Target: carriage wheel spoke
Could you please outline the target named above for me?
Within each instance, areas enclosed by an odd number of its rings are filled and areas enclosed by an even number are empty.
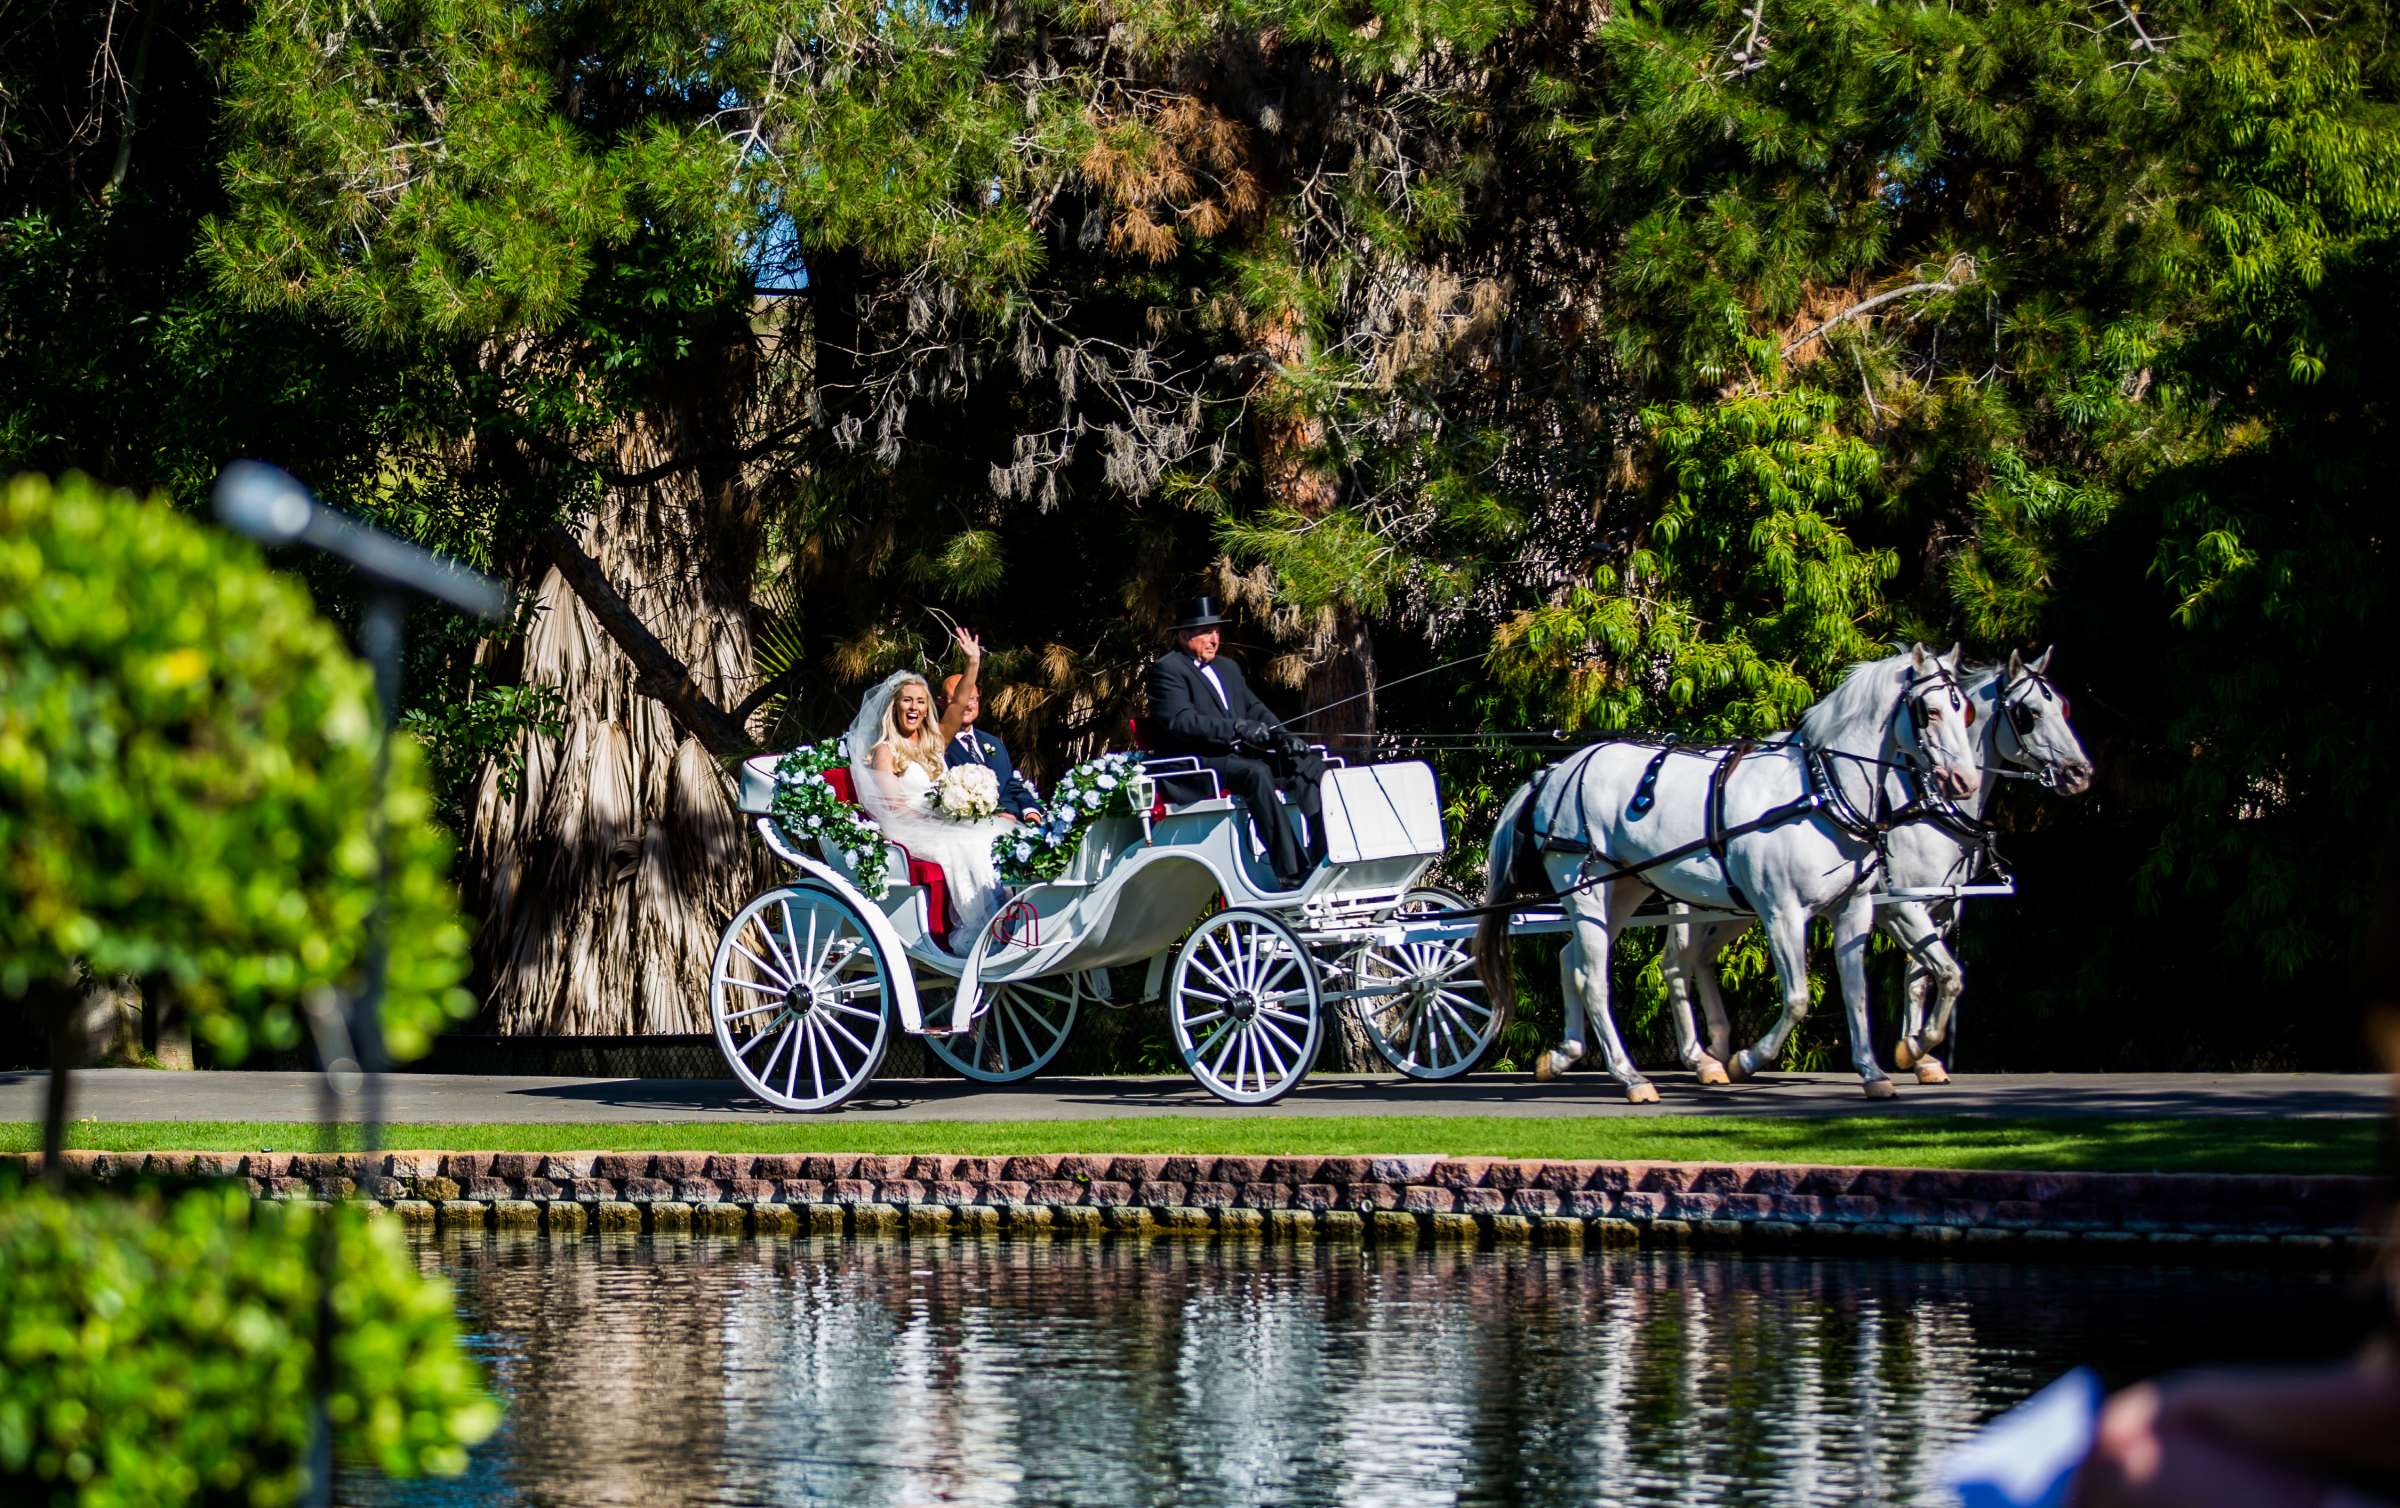
[[[1230,1021],[1209,1039],[1210,1045],[1216,1046],[1215,1056],[1209,1061],[1209,1071],[1221,1079],[1224,1060],[1241,1039],[1240,1023]]]
[[[778,998],[779,999],[788,993],[788,988],[741,978],[725,973],[718,973],[715,980],[720,984]]]
[[[791,1046],[801,1030],[799,1022],[794,1020],[778,1035],[775,1047],[758,1073],[762,1084],[768,1080],[787,1046]],[[797,1048],[793,1050],[796,1057]]]
[[[792,982],[785,972],[767,963],[752,952],[737,937],[732,944],[733,948],[769,979],[778,983],[788,990]],[[772,950],[770,933],[770,952]]]
[[[1003,1036],[1009,1028],[1013,1028],[1028,1061],[1039,1056],[1040,1049],[1024,1019],[1025,1012],[1012,1010],[1003,1027]]]
[[[1438,1001],[1428,1001],[1426,1008],[1432,1030],[1432,1049],[1443,1066],[1458,1061],[1464,1054],[1459,1033],[1446,1012],[1442,1011]]]
[[[1290,1056],[1296,1059],[1302,1051],[1302,1044],[1262,1015],[1254,1024],[1261,1039],[1270,1038],[1284,1047]],[[1285,1065],[1280,1057],[1277,1062],[1277,1072],[1280,1077]]]
[[[1443,1000],[1454,1013],[1461,1011],[1472,1011],[1488,1022],[1497,1014],[1491,1006],[1458,989],[1441,989],[1436,992],[1437,998]]]
[[[1193,964],[1223,984],[1240,978],[1241,972],[1238,956],[1228,954],[1218,934],[1212,932],[1204,935],[1202,940],[1210,957],[1205,961],[1195,952],[1192,958]],[[1209,967],[1212,960],[1215,967]]]
[[[868,1045],[830,1015],[823,1015],[818,1018],[818,1024],[824,1032],[838,1035],[854,1049],[863,1060],[870,1052]],[[837,1052],[828,1041],[828,1048]]]
[[[994,1029],[1005,1006],[1005,999],[994,1001],[994,1008],[985,1022],[984,1029],[989,1034],[991,1045],[996,1048],[999,1055],[999,1071],[1006,1074],[1014,1068],[1005,1026]]]
[[[740,1011],[724,1013],[722,1019],[731,1022],[773,1012],[782,1008],[781,1000],[753,1007]]]
[[[778,898],[777,908],[784,926],[779,933],[771,920],[764,922],[764,929],[769,946],[774,955],[784,966],[785,972],[796,984],[800,981],[802,974],[796,929],[788,897]]]

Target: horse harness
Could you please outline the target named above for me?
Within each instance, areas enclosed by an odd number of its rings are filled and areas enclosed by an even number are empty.
[[[1704,837],[1635,863],[1627,864],[1601,853],[1583,834],[1591,832],[1581,771],[1598,751],[1622,740],[1602,740],[1532,775],[1528,798],[1517,820],[1516,881],[1531,896],[1549,888],[1539,857],[1544,852],[1581,853],[1584,873],[1574,884],[1552,892],[1550,899],[1619,879],[1635,877],[1704,852],[1716,860],[1734,908],[1747,912],[1754,909],[1731,873],[1729,848],[1732,840],[1810,816],[1821,816],[1847,835],[1871,845],[1875,853],[1843,894],[1855,893],[1879,868],[1889,869],[1888,836],[1894,828],[1911,821],[1934,821],[1978,850],[1977,868],[1991,851],[1991,829],[1919,783],[1913,754],[1898,762],[1912,790],[1907,802],[1892,806],[1885,781],[1876,779],[1873,810],[1862,809],[1837,776],[1835,761],[1842,759],[1881,765],[1882,761],[1815,748],[1794,736],[1767,744],[1745,739],[1719,749],[1683,747],[1669,734],[1645,767],[1626,812],[1636,820],[1656,807],[1656,781],[1670,754],[1715,757],[1707,790]],[[1745,821],[1728,824],[1725,811],[1727,785],[1743,760],[1755,750],[1794,748],[1802,750],[1803,795]],[[1557,776],[1568,776],[1575,805],[1575,832],[1543,831],[1539,820],[1546,786]],[[1946,685],[1956,694],[1960,689],[1948,669],[1920,678],[1902,693],[1902,703],[1924,724],[1924,700]],[[1652,882],[1655,889],[1686,905],[1705,905],[1675,895]]]

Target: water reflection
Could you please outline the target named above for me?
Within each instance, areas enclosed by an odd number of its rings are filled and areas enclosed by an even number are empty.
[[[1931,1463],[1975,1425],[2077,1360],[2131,1375],[2206,1357],[2261,1357],[2341,1349],[2345,1311],[2339,1282],[2290,1272],[1597,1255],[1029,1242],[575,1242],[498,1239],[426,1250],[445,1269],[512,1413],[463,1482],[352,1489],[358,1502],[671,1508],[683,1504],[1468,1504],[1933,1502]]]

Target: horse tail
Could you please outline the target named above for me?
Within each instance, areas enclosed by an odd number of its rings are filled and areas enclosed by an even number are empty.
[[[1509,912],[1500,905],[1513,895],[1519,859],[1517,850],[1535,789],[1530,782],[1522,786],[1501,811],[1489,844],[1484,902],[1486,908],[1478,923],[1475,939],[1476,967],[1503,1028],[1513,1015],[1515,988],[1512,951],[1509,945]]]

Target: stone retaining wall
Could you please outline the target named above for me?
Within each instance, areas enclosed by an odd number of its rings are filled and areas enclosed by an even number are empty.
[[[533,1154],[406,1151],[383,1154],[67,1153],[82,1176],[244,1179],[260,1199],[371,1199],[409,1222],[449,1227],[787,1234],[942,1230],[1213,1233],[1443,1241],[1711,1245],[1752,1248],[1897,1247],[1933,1254],[1973,1252],[2358,1261],[2377,1244],[2366,1226],[2377,1183],[2368,1177],[1994,1172],[1774,1165],[1531,1161],[1424,1157],[936,1156],[589,1153]],[[33,1174],[38,1156],[0,1158]]]

